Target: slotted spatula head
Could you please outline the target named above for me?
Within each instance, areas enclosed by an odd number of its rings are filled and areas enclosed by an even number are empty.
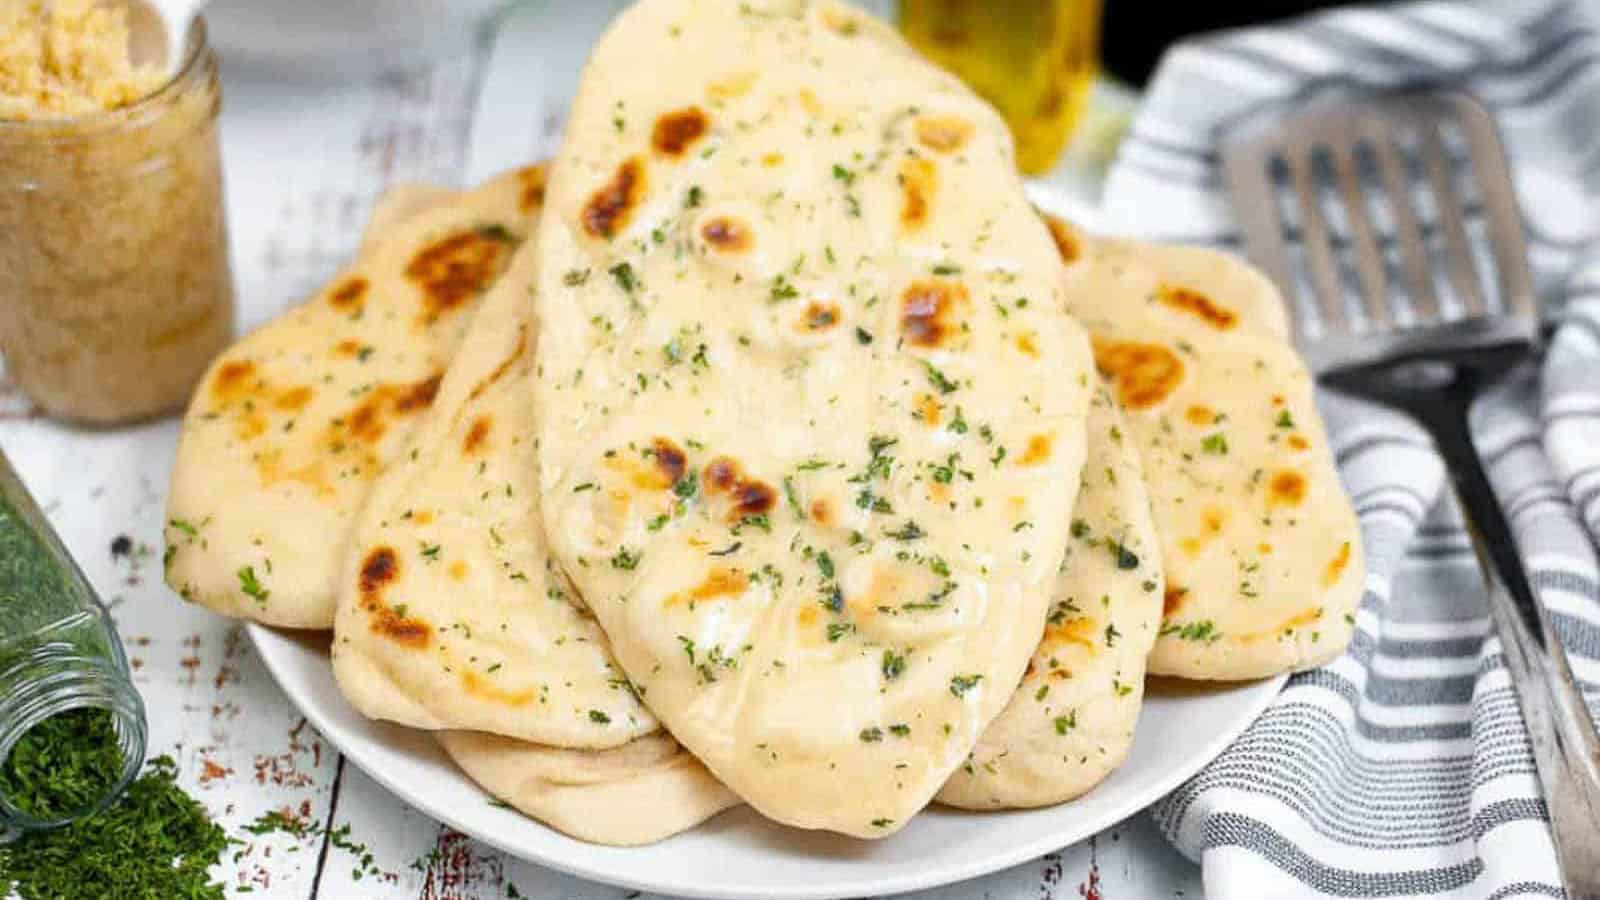
[[[1289,306],[1297,344],[1316,373],[1329,375],[1422,360],[1464,363],[1526,352],[1539,338],[1539,311],[1527,262],[1522,223],[1504,150],[1491,116],[1477,100],[1457,92],[1425,91],[1358,99],[1328,99],[1244,125],[1223,140],[1223,171],[1249,255],[1279,285]]]
[[[1560,641],[1520,559],[1516,536],[1472,441],[1471,408],[1481,389],[1534,356],[1541,325],[1509,170],[1493,121],[1481,104],[1461,94],[1430,92],[1318,103],[1235,134],[1223,147],[1224,171],[1250,256],[1278,283],[1292,309],[1296,342],[1317,374],[1335,386],[1407,411],[1431,433],[1466,518],[1533,751],[1569,898],[1600,900],[1600,741]]]

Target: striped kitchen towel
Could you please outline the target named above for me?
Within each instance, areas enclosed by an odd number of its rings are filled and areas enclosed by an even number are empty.
[[[1231,749],[1153,810],[1158,823],[1180,850],[1202,864],[1207,896],[1216,900],[1345,897],[1513,898],[1563,896],[1527,737],[1487,613],[1477,563],[1426,436],[1399,416],[1329,395],[1324,406],[1347,487],[1360,512],[1370,572],[1356,637],[1346,655],[1325,668],[1295,676],[1273,706]],[[1513,158],[1540,294],[1558,328],[1541,371],[1520,372],[1479,405],[1474,428],[1537,589],[1553,615],[1593,712],[1600,710],[1600,581],[1594,542],[1600,531],[1600,196],[1600,32],[1584,4],[1506,1],[1424,3],[1332,12],[1277,26],[1210,35],[1175,48],[1161,65],[1106,185],[1106,206],[1113,219],[1154,237],[1241,249],[1219,179],[1218,139],[1243,119],[1326,90],[1375,90],[1422,83],[1464,86],[1492,106]]]

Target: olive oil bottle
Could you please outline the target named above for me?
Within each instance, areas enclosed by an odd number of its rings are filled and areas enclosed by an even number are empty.
[[[899,0],[899,24],[905,36],[925,56],[958,75],[999,110],[1009,124],[1016,142],[1018,166],[1027,174],[1046,172],[1055,163],[1083,112],[1098,68],[1102,0]]]

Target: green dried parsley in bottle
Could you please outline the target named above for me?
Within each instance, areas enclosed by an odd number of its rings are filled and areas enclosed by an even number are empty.
[[[25,814],[40,820],[60,820],[96,805],[114,789],[123,771],[124,763],[111,715],[103,709],[77,708],[46,719],[21,736],[0,767],[0,791]]]
[[[139,771],[145,748],[146,724],[143,704],[131,682],[126,657],[108,614],[8,462],[0,452],[0,832],[57,827],[106,807]]]

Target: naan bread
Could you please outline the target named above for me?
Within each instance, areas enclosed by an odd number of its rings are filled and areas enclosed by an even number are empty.
[[[475,728],[438,733],[441,744],[469,777],[522,812],[577,838],[615,846],[649,843],[687,829],[738,801],[689,754],[663,733],[612,664],[604,634],[580,608],[566,580],[550,568],[537,508],[537,457],[531,401],[533,253],[520,253],[482,302],[444,377],[436,400],[393,463],[378,477],[358,521],[335,624],[333,669],[342,693],[362,714],[424,729]],[[392,191],[373,218],[404,217],[441,200],[436,188]]]
[[[399,183],[387,187],[374,204],[357,253],[363,258],[378,247],[400,223],[425,211],[459,200],[465,192],[440,186],[422,183]]]
[[[532,300],[535,254],[519,252],[506,274],[484,300],[441,384],[438,398],[401,453],[376,481],[357,522],[341,586],[332,649],[335,676],[346,698],[362,714],[422,729],[469,729],[576,749],[614,747],[658,729],[655,718],[638,702],[621,671],[613,667],[604,634],[580,606],[568,582],[550,562],[538,511],[538,457],[531,397],[534,389]]]
[[[488,792],[526,814],[570,836],[595,843],[619,846],[645,845],[689,829],[739,802],[737,797],[719,783],[671,738],[661,733],[636,740],[617,750],[595,751],[557,749],[475,732],[447,731],[437,733],[440,744],[465,773]]]
[[[1057,222],[1052,226],[1068,260],[1069,308],[1092,333],[1097,364],[1114,382],[1147,474],[1166,573],[1163,625],[1148,665],[1151,673],[1199,679],[1239,680],[1316,667],[1337,656],[1349,642],[1365,577],[1358,522],[1342,486],[1314,399],[1312,377],[1287,340],[1282,304],[1269,282],[1232,257],[1206,250],[1094,241]]]
[[[932,797],[1009,699],[1040,639],[1078,485],[1093,367],[1084,335],[1062,312],[1065,279],[1047,231],[1026,205],[1003,122],[955,79],[917,58],[887,29],[852,8],[829,3],[643,0],[620,17],[590,60],[551,182],[550,213],[539,226],[539,423],[544,519],[552,549],[609,635],[616,656],[657,716],[716,776],[770,819],[871,838],[893,833]]]
[[[1034,807],[1064,802],[1085,793],[1121,764],[1131,745],[1143,693],[1146,658],[1154,642],[1161,615],[1163,575],[1147,490],[1137,451],[1108,390],[1098,390],[1089,414],[1087,453],[1066,555],[1057,578],[1048,623],[1021,684],[1002,713],[988,727],[968,760],[936,795],[939,803],[970,809]]]
[[[166,569],[168,583],[184,597],[225,614],[286,627],[331,628],[336,591],[352,521],[374,479],[394,457],[437,391],[442,373],[482,293],[496,280],[535,220],[543,195],[543,172],[535,168],[503,176],[448,203],[437,203],[395,226],[320,295],[243,339],[218,358],[197,389],[183,424],[169,496]]]

